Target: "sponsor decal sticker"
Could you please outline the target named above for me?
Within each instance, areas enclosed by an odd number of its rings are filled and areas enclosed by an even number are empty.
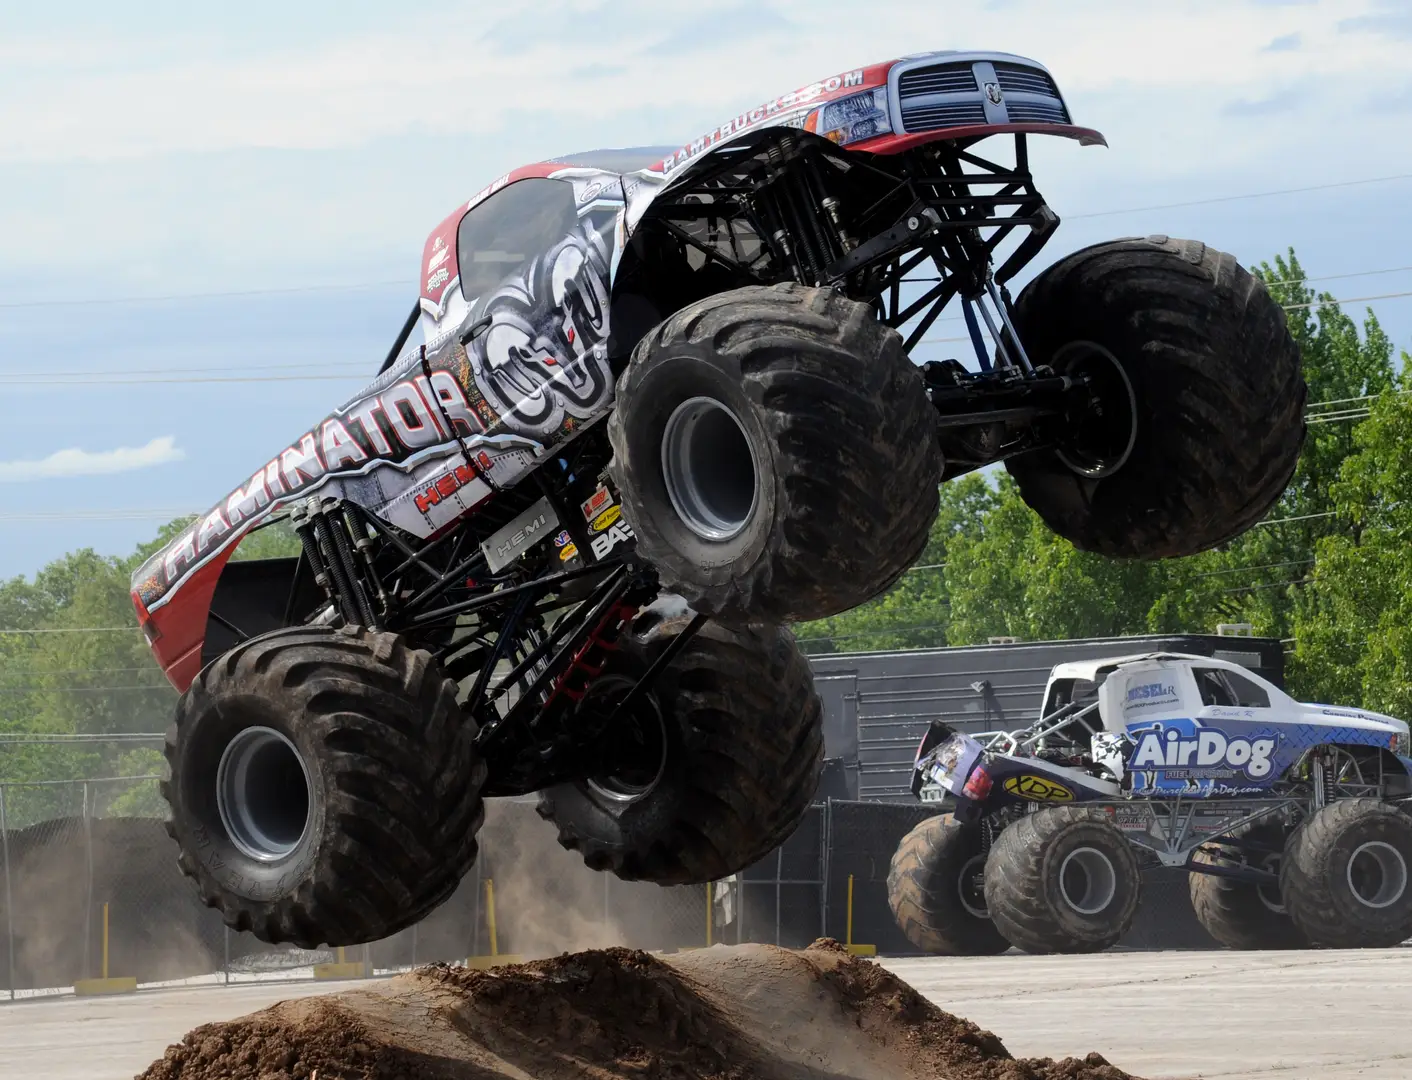
[[[592,521],[608,504],[610,500],[606,486],[600,485],[587,500],[580,504],[585,521]]]
[[[1009,778],[1004,781],[1004,790],[1012,795],[1032,801],[1045,802],[1064,802],[1073,801],[1075,797],[1073,791],[1061,783],[1044,777],[1028,774]]]
[[[570,545],[572,541],[570,535],[567,530],[562,530],[554,537],[554,545],[559,548],[562,548]]]
[[[1154,682],[1128,687],[1123,706],[1124,713],[1178,703],[1180,699],[1175,684],[1169,683]]]
[[[1271,757],[1277,742],[1274,736],[1230,736],[1216,728],[1200,727],[1188,732],[1159,724],[1149,729],[1133,732],[1137,743],[1127,767],[1133,771],[1159,769],[1167,779],[1231,779],[1241,775],[1255,781],[1268,780],[1274,766]]]
[[[576,546],[571,542],[565,546],[560,550],[559,557],[561,562],[566,562],[578,554]]]
[[[606,532],[600,533],[593,537],[591,544],[593,554],[596,559],[601,559],[611,552],[620,543],[635,539],[635,535],[627,523],[621,521],[610,526]]]
[[[602,532],[619,520],[621,516],[621,507],[613,504],[592,520],[591,528],[594,533]]]

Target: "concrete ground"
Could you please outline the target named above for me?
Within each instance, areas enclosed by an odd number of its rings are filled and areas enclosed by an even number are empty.
[[[1236,1080],[1390,1078],[1412,1076],[1412,1042],[1406,1038],[1406,1019],[1412,1012],[1412,948],[1359,952],[1232,953],[1228,952],[1107,953],[1094,956],[887,960],[885,964],[942,1007],[994,1031],[1017,1056],[1067,1056],[1097,1050],[1114,1063],[1142,1077]],[[359,983],[267,983],[223,988],[157,990],[104,999],[49,999],[0,1005],[0,1076],[40,1080],[117,1080],[135,1075],[194,1025],[243,1015],[283,999],[346,989]]]

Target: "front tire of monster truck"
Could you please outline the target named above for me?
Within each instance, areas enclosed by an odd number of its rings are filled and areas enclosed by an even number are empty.
[[[161,785],[172,814],[167,830],[179,844],[179,868],[196,883],[203,902],[220,911],[227,925],[273,943],[349,945],[378,940],[418,921],[450,895],[476,857],[486,768],[473,746],[477,728],[455,702],[456,688],[427,653],[409,648],[395,635],[354,628],[294,627],[268,633],[240,644],[207,667],[181,698],[165,744],[171,779]]]
[[[614,872],[619,878],[671,885],[712,882],[754,864],[788,838],[806,812],[817,787],[823,759],[822,710],[809,665],[786,628],[759,625],[736,629],[708,621],[667,667],[630,716],[617,718],[598,755],[599,765],[584,779],[542,791],[537,812],[555,825],[561,846],[579,852],[590,869]],[[687,626],[692,614],[677,598],[664,598],[639,614],[623,637],[616,666],[592,684],[584,701],[591,707],[614,708],[658,654]]]
[[[1032,363],[1093,380],[1102,413],[1068,417],[1055,447],[1015,457],[1006,464],[1024,499],[1054,531],[1079,548],[1111,556],[1149,559],[1182,556],[1206,550],[1239,535],[1262,517],[1280,495],[1293,472],[1304,440],[1303,408],[1306,394],[1299,353],[1277,300],[1231,256],[1197,242],[1156,237],[1113,241],[1082,249],[1041,272],[1020,294],[1014,312],[1017,330]]]
[[[639,343],[620,381],[608,429],[615,456],[610,468],[643,557],[657,568],[665,587],[684,596],[694,608],[725,621],[791,622],[822,618],[851,608],[885,591],[921,553],[937,511],[941,464],[934,413],[918,371],[905,354],[898,333],[878,322],[873,309],[827,290],[790,285],[741,288],[702,300],[679,310]]]
[[[1218,943],[1228,948],[1242,950],[1304,948],[1309,942],[1293,921],[1284,903],[1278,882],[1266,885],[1195,871],[1189,874],[1190,898],[1198,921]],[[1281,822],[1263,820],[1242,826],[1229,833],[1229,839],[1257,845],[1261,850],[1245,857],[1239,847],[1225,842],[1226,838],[1207,845],[1211,850],[1199,850],[1193,857],[1195,862],[1231,869],[1249,866],[1279,875],[1286,838]]]
[[[1376,799],[1358,798],[1333,802],[1314,813],[1289,839],[1282,868],[1282,894],[1292,919],[1314,945],[1333,948],[1388,948],[1412,938],[1412,817]]]
[[[1040,810],[1021,818],[1006,828],[992,846],[985,868],[986,904],[998,930],[1015,946],[1031,954],[1098,952],[1115,945],[1131,927],[1141,892],[1141,871],[1127,839],[1099,812],[1072,805]]]
[[[889,904],[897,924],[909,940],[925,953],[936,955],[997,955],[1009,949],[1011,943],[1000,933],[987,911],[983,884],[986,855],[980,826],[957,823],[951,814],[926,819],[904,836],[892,858],[887,884]]]

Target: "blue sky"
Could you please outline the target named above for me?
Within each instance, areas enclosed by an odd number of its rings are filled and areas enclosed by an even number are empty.
[[[1160,232],[1203,239],[1252,263],[1294,245],[1312,276],[1412,266],[1412,72],[1412,0],[1178,0],[1160,5],[1118,0],[908,0],[663,4],[624,0],[525,0],[513,10],[474,4],[249,0],[220,10],[159,0],[128,6],[76,0],[61,6],[7,4],[0,8],[0,445],[0,576],[27,573],[76,546],[125,554],[160,521],[114,514],[203,508],[364,381],[384,354],[412,301],[424,236],[457,203],[515,164],[594,146],[682,143],[744,107],[837,70],[929,48],[996,48],[1040,58],[1054,72],[1079,122],[1106,132],[1109,150],[1037,139],[1032,162],[1040,185],[1065,223],[1044,258],[1111,236]],[[1399,181],[1132,214],[1114,210],[1395,175]],[[1412,271],[1329,281],[1322,286],[1341,298],[1412,290]],[[1401,348],[1412,348],[1412,297],[1353,304],[1374,308]],[[354,285],[294,293],[115,303],[117,298]],[[265,381],[114,383],[134,371],[210,380],[233,374]],[[54,371],[98,373],[46,382]]]

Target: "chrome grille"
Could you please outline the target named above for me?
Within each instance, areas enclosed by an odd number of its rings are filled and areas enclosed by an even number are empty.
[[[1000,87],[1006,94],[1015,92],[1036,94],[1052,98],[1058,98],[1058,92],[1052,80],[1045,72],[1012,64],[996,63],[994,66]]]
[[[904,129],[908,132],[923,132],[947,127],[986,123],[985,109],[981,101],[957,101],[908,107],[905,101],[902,108],[902,120]]]
[[[1057,100],[1041,101],[1026,101],[1007,99],[1006,106],[1009,120],[1014,123],[1044,123],[1069,124],[1069,118],[1061,103]]]
[[[971,63],[941,65],[921,68],[905,72],[898,81],[898,96],[905,102],[907,98],[928,94],[970,92],[975,92],[978,88]]]

